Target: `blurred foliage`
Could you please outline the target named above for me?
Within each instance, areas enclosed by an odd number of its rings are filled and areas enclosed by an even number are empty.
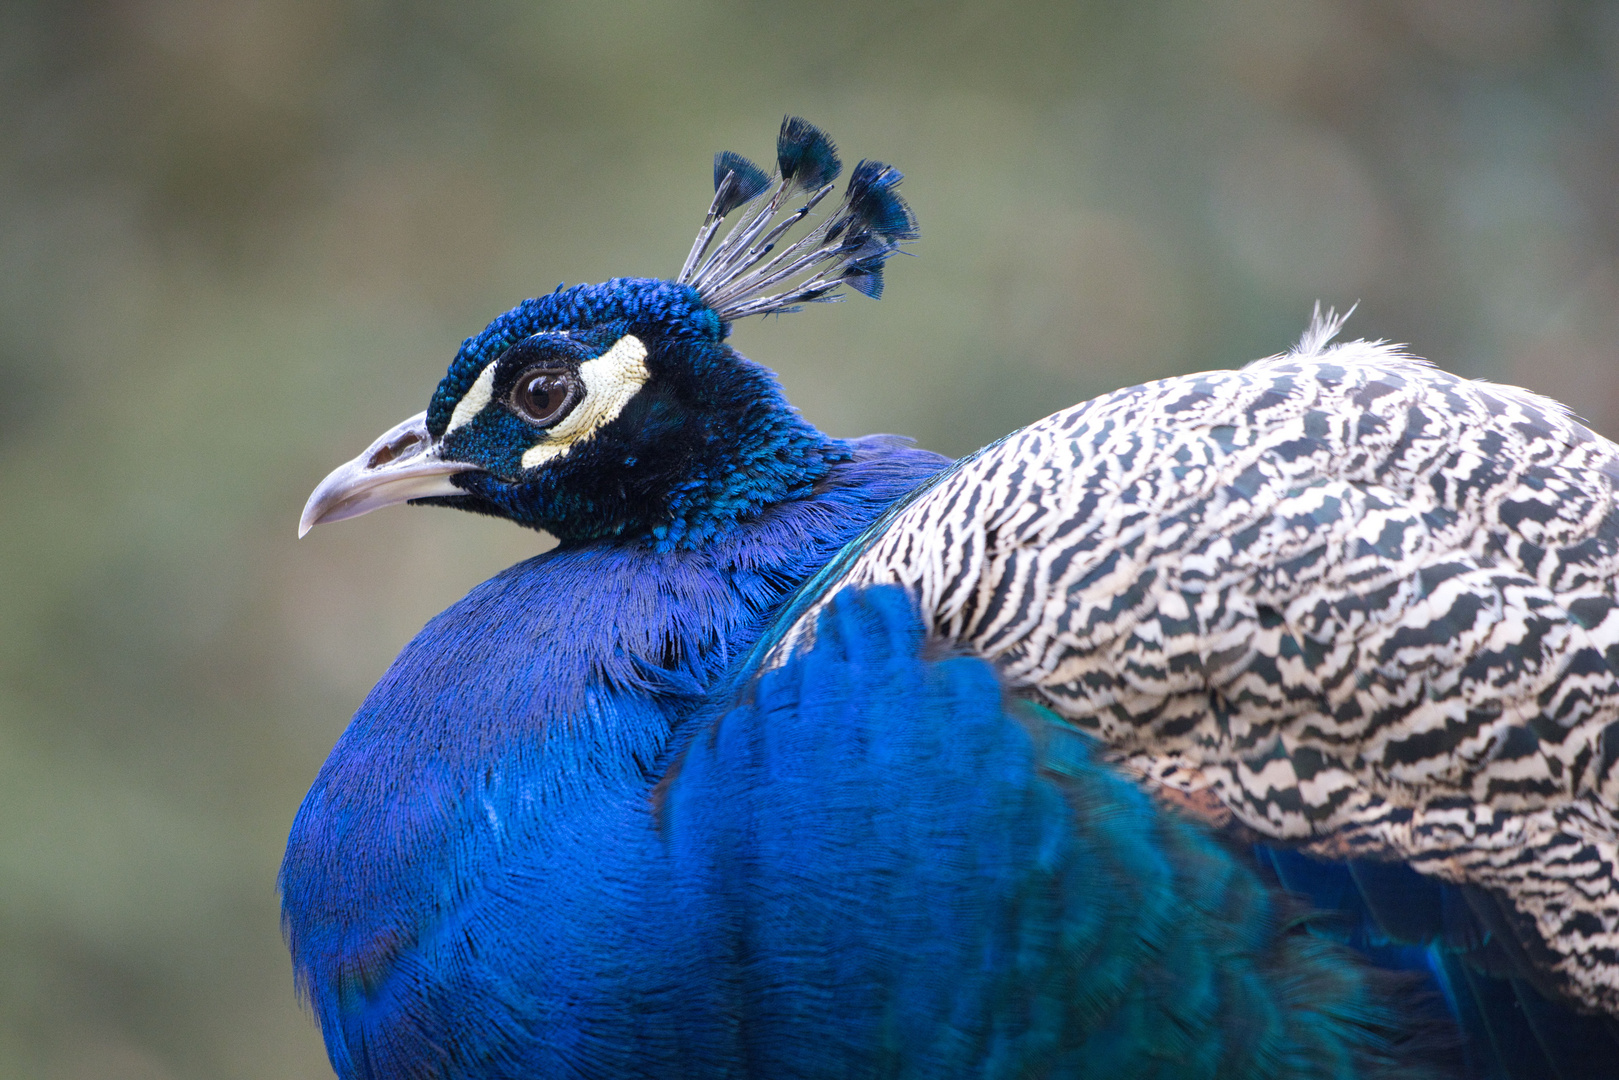
[[[796,111],[829,129],[851,159],[874,155],[901,166],[925,239],[890,272],[888,296],[737,328],[742,350],[779,370],[804,411],[835,434],[896,430],[957,454],[1084,396],[1180,371],[1234,365],[1287,346],[1315,301],[1361,304],[1350,330],[1405,341],[1449,368],[1552,392],[1611,435],[1619,426],[1619,5],[1497,0],[1139,0],[1104,3],[479,3],[157,0],[82,5],[17,0],[0,7],[0,922],[0,1076],[148,1079],[327,1076],[316,1030],[297,1006],[277,927],[274,875],[290,815],[346,718],[404,639],[469,585],[541,546],[540,536],[465,515],[399,509],[292,540],[301,500],[324,472],[424,402],[458,342],[519,298],[568,282],[675,270],[708,200],[709,154],[727,147],[767,161],[779,116]]]

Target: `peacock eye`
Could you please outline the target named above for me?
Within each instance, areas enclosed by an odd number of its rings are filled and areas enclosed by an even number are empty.
[[[579,397],[576,378],[569,370],[546,366],[532,368],[521,373],[514,384],[510,397],[512,409],[525,421],[539,428],[550,427],[564,418],[576,403]]]

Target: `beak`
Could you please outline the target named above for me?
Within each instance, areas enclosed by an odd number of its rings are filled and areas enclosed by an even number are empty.
[[[426,428],[425,410],[386,431],[360,455],[335,469],[314,489],[302,513],[298,534],[301,539],[317,524],[349,519],[383,507],[421,498],[465,494],[449,482],[454,474],[481,470],[478,466],[440,458],[439,447]]]

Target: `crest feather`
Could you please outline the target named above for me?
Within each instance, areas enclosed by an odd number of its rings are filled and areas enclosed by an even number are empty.
[[[758,196],[770,185],[770,178],[764,171],[745,157],[730,151],[721,151],[714,156],[714,184],[716,191],[716,198],[712,208],[718,210],[721,217]],[[720,193],[728,174],[734,174],[734,179],[722,200]]]
[[[793,311],[802,303],[840,300],[842,285],[875,299],[882,294],[885,261],[918,235],[915,216],[896,190],[903,174],[882,162],[863,160],[854,169],[840,205],[827,219],[777,252],[787,233],[830,194],[842,165],[834,145],[824,133],[801,118],[786,117],[777,140],[777,175],[773,180],[746,159],[726,151],[715,158],[716,195],[677,281],[693,287],[725,322],[750,315]],[[770,187],[770,199],[744,215],[718,245],[712,244],[723,217],[760,197]],[[803,204],[784,213],[784,204],[802,194]]]

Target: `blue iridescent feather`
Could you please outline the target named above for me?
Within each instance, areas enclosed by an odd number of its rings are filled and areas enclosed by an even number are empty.
[[[711,681],[750,646],[765,618],[791,589],[888,503],[942,466],[943,459],[890,440],[859,440],[811,499],[785,503],[701,551],[666,555],[636,542],[575,547],[532,558],[484,584],[430,623],[391,666],[340,740],[297,815],[281,875],[284,923],[301,984],[316,1010],[337,1072],[345,1078],[417,1075],[413,1062],[443,1060],[444,1076],[476,1077],[486,1054],[514,1056],[538,1076],[562,1068],[572,1054],[636,1053],[639,1039],[694,1040],[703,1006],[683,991],[662,1017],[646,1006],[653,984],[676,986],[674,970],[707,962],[681,943],[703,940],[682,918],[718,918],[723,912],[673,908],[650,814],[652,789],[670,760],[676,733]],[[603,1031],[597,1052],[576,1045],[593,1023]]]
[[[1212,835],[1156,808],[1145,794],[1098,761],[1094,744],[1049,713],[1009,697],[987,663],[930,644],[904,591],[882,587],[842,592],[821,614],[815,646],[758,677],[734,708],[695,733],[662,802],[662,830],[679,865],[696,868],[714,908],[733,913],[723,956],[744,958],[733,991],[749,1075],[1324,1077],[1429,1075],[1432,1053],[1380,981],[1345,963],[1335,949],[1291,926],[1285,908]]]
[[[1539,1066],[1573,1079],[1607,1028],[1540,996],[1474,898],[1398,866],[1324,864],[1278,848],[1254,847],[1153,800],[1073,724],[1016,696],[988,662],[932,634],[912,594],[891,586],[841,587],[839,577],[894,530],[901,514],[964,470],[895,438],[832,439],[793,410],[772,374],[726,344],[733,319],[836,297],[842,285],[878,297],[887,260],[918,233],[893,167],[863,160],[820,225],[804,225],[842,169],[830,138],[791,116],[777,137],[777,178],[729,151],[714,158],[715,197],[678,279],[621,278],[525,300],[464,342],[406,443],[379,442],[378,470],[403,450],[451,462],[448,479],[398,496],[495,515],[555,534],[560,546],[486,581],[423,628],[364,701],[297,811],[280,877],[284,925],[297,976],[343,1080],[477,1080],[543,1076],[844,1077],[1068,1076],[1413,1078],[1461,1073],[1500,1080]],[[814,621],[811,642],[782,656],[771,651],[802,621]],[[542,422],[517,405],[522,386],[557,406]]]
[[[740,155],[730,151],[724,151],[716,154],[714,162],[714,184],[717,193],[722,187],[728,176],[732,178],[732,185],[724,197],[715,204],[720,216],[728,214],[738,207],[754,199],[767,188],[771,180],[757,165]]]
[[[835,180],[841,171],[842,163],[830,138],[813,125],[799,117],[786,117],[783,122],[777,141],[778,170],[783,179],[806,191],[813,191]]]

